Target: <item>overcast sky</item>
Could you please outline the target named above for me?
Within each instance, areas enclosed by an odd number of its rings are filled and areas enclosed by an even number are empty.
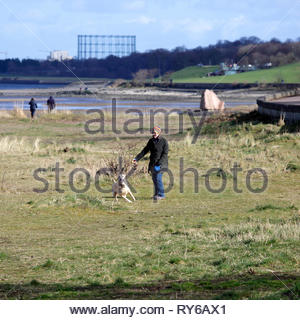
[[[130,1],[120,0],[4,0],[0,0],[0,52],[8,52],[8,57],[31,58],[46,58],[48,50],[67,50],[73,56],[77,54],[77,34],[132,35],[137,35],[137,51],[142,52],[152,49],[163,48],[172,49],[178,46],[183,46],[190,48],[214,44],[219,40],[234,40],[244,36],[256,36],[264,40],[268,40],[274,37],[284,40],[288,38],[295,39],[300,37],[300,0],[209,0],[134,0]],[[4,54],[0,53],[0,59],[4,59]]]

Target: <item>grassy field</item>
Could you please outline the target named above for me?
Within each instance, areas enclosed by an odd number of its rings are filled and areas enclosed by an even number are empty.
[[[202,83],[253,83],[257,82],[262,83],[277,83],[282,81],[282,80],[286,83],[300,83],[300,62],[291,64],[269,69],[254,71],[241,73],[233,75],[224,76],[206,77],[203,73],[203,68],[196,66],[183,69],[172,74],[171,77],[175,82],[182,82],[193,83],[197,82]],[[216,70],[218,68],[214,68],[210,71]]]
[[[94,178],[98,169],[106,167],[114,169],[119,156],[123,157],[126,166],[130,168],[130,161],[144,146],[149,136],[149,117],[145,114],[143,126],[146,132],[133,135],[124,133],[122,128],[131,115],[123,113],[118,114],[117,127],[122,131],[118,135],[112,132],[110,113],[105,113],[105,132],[91,135],[84,131],[85,121],[93,116],[81,113],[61,112],[54,114],[38,114],[39,118],[31,123],[27,114],[15,110],[14,114],[2,111],[0,115],[0,220],[0,299],[225,299],[299,299],[300,295],[300,210],[300,141],[299,128],[266,123],[255,113],[237,115],[217,116],[207,119],[196,144],[191,143],[194,130],[189,115],[184,115],[184,134],[178,133],[178,115],[170,116],[170,131],[166,135],[170,145],[169,166],[174,176],[174,185],[166,200],[156,203],[152,201],[152,179],[145,171],[148,160],[140,160],[135,174],[128,179],[136,193],[137,202],[131,204],[121,200],[115,204],[110,193],[98,192],[94,185]],[[246,186],[246,173],[256,167],[265,169],[268,176],[268,188],[262,193],[251,193]],[[206,173],[211,168],[222,168],[227,175],[227,185],[222,193],[210,193],[205,186]],[[69,181],[70,173],[76,168],[84,168],[91,174],[91,187],[84,193],[72,192]],[[184,160],[183,169],[192,168],[199,174],[198,190],[195,190],[193,173],[188,171],[184,176],[183,192],[180,192],[180,157]],[[33,188],[43,188],[44,184],[32,177],[36,168],[45,168],[38,175],[49,182],[48,192],[34,193]],[[238,193],[234,191],[234,179],[230,169],[237,162],[242,169],[238,174]],[[55,191],[55,166],[58,161],[61,169],[59,185],[63,192]],[[74,187],[82,189],[85,185],[86,177],[79,173],[74,177]],[[100,186],[108,190],[112,187],[112,176],[100,176]],[[220,170],[210,177],[211,186],[216,189],[221,185]],[[261,188],[262,182],[260,174],[252,174],[251,188]],[[163,120],[158,115],[156,122],[163,127]],[[164,181],[168,185],[168,178],[165,174]],[[131,123],[131,130],[137,124]]]
[[[195,66],[187,67],[176,72],[172,73],[171,78],[174,82],[182,82],[183,79],[198,78],[206,77],[208,73],[218,70],[219,66],[215,65],[216,66],[205,66],[199,67],[201,66]]]

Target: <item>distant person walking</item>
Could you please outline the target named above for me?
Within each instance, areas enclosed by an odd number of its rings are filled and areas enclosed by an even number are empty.
[[[152,137],[142,151],[132,160],[134,164],[142,158],[150,151],[150,160],[148,168],[148,172],[151,173],[154,186],[154,195],[152,199],[157,200],[165,199],[165,196],[163,182],[162,180],[163,170],[168,168],[168,143],[166,139],[161,136],[161,130],[159,126],[155,126],[152,131]]]
[[[30,102],[29,102],[31,117],[32,120],[34,118],[35,112],[38,107],[36,102],[34,98],[31,98]]]
[[[54,99],[51,95],[47,101],[48,111],[49,114],[52,110],[54,110],[56,106],[56,104]]]

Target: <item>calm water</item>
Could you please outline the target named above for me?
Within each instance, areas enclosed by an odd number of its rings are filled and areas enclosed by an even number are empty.
[[[111,100],[98,99],[95,97],[58,97],[60,98],[55,98],[58,110],[85,110],[95,108],[100,108],[102,109],[111,107]],[[162,102],[140,101],[127,101],[117,100],[117,108],[157,108],[161,107],[178,108],[193,108],[191,109],[199,108],[201,102]],[[26,94],[18,96],[0,96],[0,109],[12,109],[16,106],[26,109],[30,109],[28,103],[31,97]],[[0,83],[0,90],[28,89],[47,88],[56,88],[64,86],[63,84],[22,84]],[[250,101],[246,102],[226,102],[224,107],[232,107],[240,105],[252,105],[256,103],[256,101]],[[40,109],[47,108],[46,102],[49,96],[35,98]]]
[[[0,83],[0,90],[8,90],[31,89],[38,89],[53,88],[57,88],[65,86],[64,84],[20,84],[4,83]]]
[[[61,97],[59,98],[55,98],[58,110],[85,110],[95,108],[100,108],[102,109],[111,107],[111,100],[98,99],[94,97]],[[178,108],[199,108],[201,102],[162,102],[140,101],[127,101],[117,100],[117,107],[120,108],[157,108],[161,107]],[[15,105],[29,109],[28,103],[31,97],[26,95],[22,96],[0,96],[0,109],[13,109]],[[56,88],[63,87],[65,84],[22,84],[0,83],[0,90],[28,89],[51,88]],[[233,107],[243,105],[251,105],[256,104],[255,100],[251,101],[240,101],[225,102],[225,107]],[[49,97],[39,97],[35,98],[40,109],[47,108],[46,102]]]
[[[56,98],[57,110],[85,110],[89,109],[98,108],[103,109],[111,107],[111,100],[105,100],[93,98],[64,97],[62,98]],[[175,108],[190,108],[192,109],[199,108],[199,103],[195,102],[160,102],[138,101],[127,101],[117,100],[117,108],[158,108],[162,107]],[[22,108],[29,109],[28,103],[31,97],[0,97],[0,110],[7,109],[13,109],[15,105]],[[226,102],[225,107],[232,107],[242,105],[252,105],[256,103],[255,101],[249,101],[245,102]],[[39,97],[35,99],[40,109],[47,108],[46,102],[49,97]]]
[[[65,98],[57,98],[55,99],[57,107],[55,108],[58,110],[85,110],[97,108],[100,109],[111,108],[111,100],[106,100],[91,98],[63,97]],[[187,102],[189,103],[173,102],[154,102],[152,103],[148,101],[127,101],[117,100],[117,108],[157,108],[161,107],[182,108],[195,108],[199,107],[199,103]],[[30,97],[0,97],[0,110],[3,109],[9,110],[14,108],[14,105],[25,109],[29,109],[29,104]],[[37,103],[39,109],[47,108],[46,102],[49,97],[39,97],[35,99]]]

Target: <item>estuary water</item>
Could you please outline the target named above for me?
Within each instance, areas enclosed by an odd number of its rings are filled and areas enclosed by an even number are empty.
[[[55,88],[59,88],[65,86],[65,84],[46,84],[48,83],[42,84],[44,83],[38,84],[23,84],[17,83],[19,84],[11,83],[0,83],[0,90],[17,90],[36,89],[42,89]]]
[[[86,97],[82,98],[74,97],[60,97],[55,99],[57,107],[55,108],[58,110],[77,110],[100,109],[104,109],[111,108],[111,100],[106,100]],[[156,101],[152,102],[150,101],[124,100],[117,100],[117,108],[165,108],[196,109],[200,107],[200,102],[171,102],[173,101],[161,102]],[[0,96],[0,110],[10,110],[16,107],[27,109],[29,109],[29,104],[30,97],[11,97],[7,96],[3,97]],[[255,101],[247,101],[239,102],[236,101],[232,102],[225,102],[225,108],[238,106],[243,105],[252,105],[256,103]],[[47,108],[46,102],[49,97],[35,97],[39,109]]]
[[[15,107],[29,109],[28,103],[31,97],[26,93],[26,89],[56,88],[63,87],[65,84],[24,84],[4,83],[0,83],[0,110],[9,110]],[[69,97],[54,97],[57,105],[56,110],[85,110],[98,108],[102,109],[111,108],[111,100],[98,98],[94,96],[86,97]],[[163,101],[156,101],[124,100],[117,100],[117,108],[165,108],[196,109],[200,107],[200,102],[185,102]],[[225,101],[225,108],[243,105],[244,106],[256,104],[256,100],[250,101]],[[19,89],[24,89],[24,94],[20,94],[19,96],[13,96],[6,95],[1,96],[1,90],[17,90]],[[46,102],[49,96],[42,96],[40,97],[34,97],[38,105],[39,109],[47,108]]]

